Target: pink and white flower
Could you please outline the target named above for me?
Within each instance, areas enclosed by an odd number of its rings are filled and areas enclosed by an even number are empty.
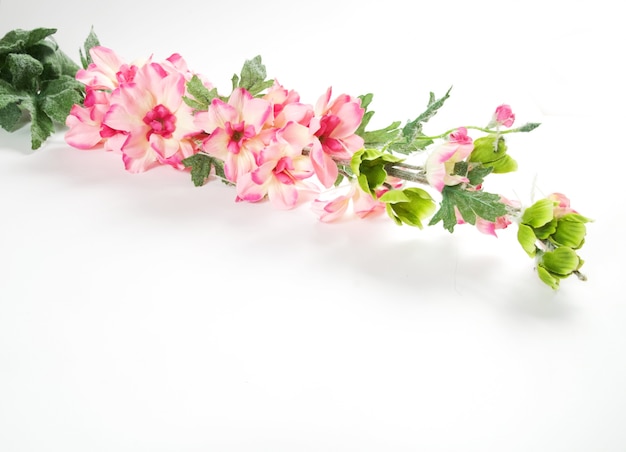
[[[465,160],[471,153],[473,149],[473,144],[472,140],[467,134],[467,129],[463,127],[459,127],[455,132],[451,133],[448,140],[437,147],[428,157],[425,163],[425,170],[428,183],[436,189],[441,192],[446,185],[452,186],[461,183],[470,182],[466,177],[454,174],[454,167],[456,163]]]
[[[377,216],[385,212],[386,207],[384,202],[377,200],[390,188],[382,187],[376,191],[376,198],[362,189],[356,180],[352,180],[346,193],[329,200],[315,199],[311,205],[312,209],[322,222],[328,223],[337,221],[343,217],[348,211],[351,204],[352,210],[356,216],[362,219]],[[387,183],[394,188],[400,188],[403,184],[402,180],[388,176]]]
[[[338,168],[334,159],[343,160],[350,160],[353,154],[364,146],[363,138],[355,134],[362,120],[365,110],[361,107],[360,99],[344,94],[339,96],[331,102],[332,88],[328,88],[325,94],[321,96],[315,106],[315,117],[311,118],[310,129],[316,138],[311,147],[310,153],[315,173],[322,184],[328,188],[334,184],[338,175]]]
[[[204,151],[225,162],[224,168],[226,177],[235,184],[241,175],[248,173],[256,168],[256,156],[266,145],[260,133],[271,112],[271,105],[267,100],[255,98],[246,90],[242,88],[236,88],[232,93],[227,103],[218,98],[213,99],[207,111],[197,113],[195,117],[195,125],[209,135],[203,142]]]
[[[569,198],[565,195],[561,193],[553,193],[547,196],[547,198],[555,203],[554,211],[554,217],[558,219],[569,213],[579,213],[570,207],[570,202]]]
[[[259,152],[257,156],[257,168],[248,173],[242,174],[237,181],[237,190],[238,200],[257,202],[267,197],[274,207],[281,209],[290,209],[296,206],[303,196],[308,197],[319,191],[315,185],[304,180],[313,176],[313,170],[310,158],[302,153],[303,148],[311,142],[311,136],[308,128],[295,122],[289,122],[285,127],[277,131],[273,141]]]
[[[169,72],[159,63],[150,63],[137,70],[133,81],[114,91],[111,96],[111,107],[105,116],[103,124],[114,130],[124,132],[127,136],[120,148],[126,169],[132,172],[145,171],[160,164],[166,164],[183,170],[182,160],[198,151],[192,138],[199,133],[199,129],[194,125],[192,109],[183,102],[186,88],[186,80],[184,74],[179,72]]]

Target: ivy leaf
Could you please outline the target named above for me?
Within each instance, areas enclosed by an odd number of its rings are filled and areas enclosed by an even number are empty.
[[[92,63],[92,59],[90,53],[90,49],[97,46],[100,46],[100,42],[92,27],[83,45],[83,49],[79,49],[79,53],[81,62],[83,69],[87,69],[88,65]]]
[[[216,88],[209,90],[197,75],[193,75],[191,79],[187,84],[187,91],[191,97],[187,96],[182,97],[185,103],[196,111],[206,111],[214,98],[220,97],[219,96]]]
[[[186,158],[182,162],[186,167],[191,168],[191,175],[192,181],[196,187],[204,185],[209,177],[213,167],[217,176],[226,181],[226,178],[223,167],[223,162],[220,160],[205,154],[198,153]]]
[[[2,39],[0,39],[0,56],[11,53],[22,53],[28,48],[54,34],[58,30],[53,28],[38,28],[31,30],[15,29],[6,33]]]
[[[233,74],[232,82],[233,90],[237,88],[244,88],[254,96],[273,85],[274,81],[272,80],[266,80],[266,69],[262,62],[261,56],[259,55],[250,60],[246,60],[241,70],[240,76]]]
[[[437,224],[439,221],[443,221],[443,227],[450,232],[453,232],[454,227],[457,223],[455,208],[456,207],[466,223],[474,225],[478,217],[490,222],[494,222],[500,217],[507,213],[506,207],[501,201],[499,195],[481,191],[471,191],[463,189],[459,184],[454,186],[445,186],[442,192],[442,199],[439,210],[430,221],[429,225]]]
[[[484,182],[484,178],[488,175],[493,171],[493,167],[489,167],[479,164],[475,164],[470,166],[471,169],[468,171],[467,175],[469,182],[472,186],[476,186],[480,185]]]
[[[36,93],[39,88],[38,84],[39,76],[43,73],[44,67],[42,63],[28,54],[24,54],[12,53],[7,56],[6,64],[11,77],[10,83],[18,90],[26,90],[32,93]]]
[[[426,137],[422,132],[423,124],[433,117],[449,97],[451,89],[450,87],[443,97],[437,99],[434,94],[430,91],[429,98],[426,110],[413,120],[407,122],[401,131],[401,137],[394,142],[389,143],[389,149],[398,153],[407,154],[420,150],[424,150],[428,146],[434,142]]]

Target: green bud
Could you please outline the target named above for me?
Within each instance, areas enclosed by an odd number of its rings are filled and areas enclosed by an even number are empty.
[[[568,276],[581,267],[582,263],[581,259],[578,256],[575,251],[568,247],[561,247],[545,253],[541,257],[541,263],[550,273],[564,277]]]
[[[480,162],[486,167],[492,167],[494,173],[505,173],[517,170],[517,163],[514,159],[507,155],[507,146],[503,137],[496,137],[496,135],[490,135],[488,136],[479,138],[474,141],[474,148],[468,159],[471,162]],[[498,140],[496,147],[496,139]]]
[[[558,276],[554,275],[541,265],[538,265],[537,270],[538,275],[541,280],[546,284],[550,286],[553,290],[557,290],[559,287],[560,279]]]
[[[554,202],[548,199],[543,199],[538,201],[526,209],[525,210],[522,216],[521,222],[535,228],[539,228],[547,224],[553,219],[554,213]]]
[[[524,224],[520,224],[518,228],[518,233],[517,235],[518,241],[524,250],[530,257],[534,257],[537,249],[535,243],[537,239],[533,230],[530,226]]]
[[[386,203],[386,209],[388,214],[398,225],[406,224],[423,229],[422,221],[432,215],[436,207],[435,203],[430,195],[423,189],[413,187],[402,190],[389,190],[380,197],[379,200]]]
[[[556,230],[551,236],[552,241],[559,245],[572,248],[573,249],[578,249],[583,245],[586,232],[586,227],[584,223],[577,221],[571,220],[568,214],[558,220]]]

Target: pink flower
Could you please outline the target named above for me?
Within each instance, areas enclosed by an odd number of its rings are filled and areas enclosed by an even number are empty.
[[[248,173],[241,174],[237,182],[237,189],[238,199],[253,202],[261,201],[266,195],[274,207],[281,209],[290,209],[296,206],[301,199],[302,191],[308,196],[318,191],[316,186],[304,181],[313,175],[313,170],[309,156],[302,155],[302,150],[312,139],[308,128],[295,122],[289,122],[285,127],[277,131],[271,144],[260,151],[257,157],[257,168]]]
[[[513,124],[515,119],[515,115],[512,111],[511,107],[506,104],[502,104],[496,108],[495,112],[492,119],[492,124],[496,125],[502,125],[506,127],[511,127]]]
[[[80,69],[75,76],[77,80],[92,88],[112,91],[122,84],[132,82],[138,69],[150,61],[140,61],[129,64],[125,63],[113,50],[102,46],[91,47],[89,52],[93,62],[85,69]]]
[[[194,125],[192,109],[183,102],[186,85],[185,75],[179,72],[168,72],[161,64],[151,63],[138,69],[132,82],[126,84],[113,92],[111,96],[111,106],[104,119],[104,125],[128,135],[120,148],[126,169],[132,172],[142,172],[160,164],[166,164],[183,170],[182,160],[198,151],[192,137],[200,132]]]
[[[265,145],[260,133],[271,112],[271,105],[267,100],[255,98],[246,90],[242,88],[237,88],[232,93],[227,104],[218,98],[213,99],[208,111],[196,113],[195,124],[210,135],[203,142],[204,151],[224,161],[225,176],[232,182],[236,182],[241,175],[249,172],[256,168],[255,157]]]
[[[271,103],[272,109],[266,124],[266,128],[272,128],[277,129],[285,126],[289,121],[293,121],[303,125],[308,126],[314,114],[313,107],[307,104],[301,103],[299,94],[295,91],[285,89],[276,79],[273,85],[262,98]]]
[[[430,185],[441,192],[445,185],[455,185],[469,181],[466,177],[454,174],[454,167],[456,163],[465,160],[471,153],[473,149],[473,144],[471,139],[467,134],[467,129],[460,127],[457,131],[450,134],[448,141],[438,146],[428,157],[425,163],[425,167],[426,177]]]
[[[559,193],[553,193],[549,195],[546,198],[556,203],[554,210],[554,217],[558,219],[567,214],[572,213],[579,213],[570,207],[570,201],[568,197],[563,194]]]
[[[362,120],[365,111],[360,105],[360,99],[344,94],[339,96],[330,103],[332,89],[328,88],[325,94],[320,97],[315,107],[315,117],[311,119],[310,128],[316,138],[311,147],[311,157],[316,175],[324,186],[328,188],[334,184],[338,175],[338,168],[334,159],[349,160],[355,152],[363,147],[364,142],[363,138],[355,134]]]
[[[311,206],[313,210],[322,222],[333,222],[338,220],[346,214],[351,202],[354,214],[362,219],[379,215],[385,212],[385,203],[378,200],[389,188],[382,188],[376,191],[376,198],[361,189],[357,181],[353,180],[350,184],[347,193],[338,196],[330,200],[325,200],[317,199],[313,201]],[[402,186],[402,180],[390,177],[386,180],[393,188],[398,188]]]

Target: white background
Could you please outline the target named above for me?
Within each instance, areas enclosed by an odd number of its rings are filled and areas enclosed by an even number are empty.
[[[498,240],[461,226],[451,236],[439,226],[421,231],[384,220],[321,224],[306,207],[284,213],[264,204],[235,203],[233,190],[217,182],[195,189],[187,174],[163,167],[136,176],[125,172],[118,156],[100,151],[79,151],[64,144],[62,128],[43,148],[31,152],[28,129],[0,134],[0,448],[1,452],[86,451],[469,451],[626,452],[626,305],[621,282],[624,278],[623,191],[624,115],[623,23],[613,1],[446,2],[362,1],[172,2],[0,0],[0,36],[14,28],[55,27],[58,44],[75,59],[92,25],[102,42],[128,60],[153,55],[158,60],[177,52],[225,93],[244,60],[261,54],[269,74],[313,104],[330,84],[336,94],[374,92],[375,127],[420,114],[431,90],[440,96],[452,85],[451,99],[425,130],[435,133],[464,124],[485,125],[498,103],[510,103],[520,123],[542,122],[531,134],[512,136],[508,143],[521,171],[491,178],[486,188],[525,203],[556,190],[567,194],[578,211],[593,218],[582,254],[588,282],[566,279],[556,294],[538,281],[532,263],[516,242],[516,227],[500,232]]]

